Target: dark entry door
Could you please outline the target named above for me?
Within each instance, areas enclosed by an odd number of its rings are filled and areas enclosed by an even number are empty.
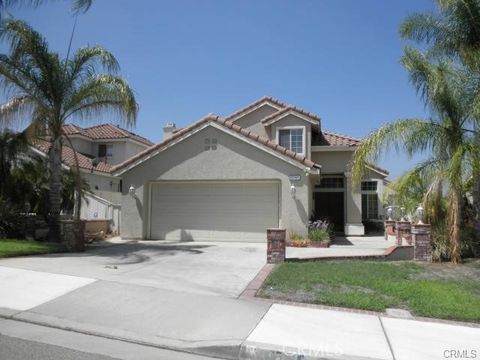
[[[316,192],[315,195],[315,215],[316,219],[328,219],[330,223],[334,226],[334,230],[338,232],[344,232],[344,192]]]

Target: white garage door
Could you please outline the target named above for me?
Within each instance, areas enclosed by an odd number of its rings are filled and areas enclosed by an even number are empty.
[[[246,182],[242,183],[232,182],[173,182],[152,183],[151,196],[151,239],[217,241],[245,241],[266,242],[266,229],[270,227],[278,227],[278,184],[261,182]]]

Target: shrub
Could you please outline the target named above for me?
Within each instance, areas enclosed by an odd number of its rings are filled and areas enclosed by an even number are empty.
[[[384,231],[384,225],[383,221],[375,221],[369,220],[365,220],[361,222],[363,223],[365,229],[365,233],[369,234],[370,233],[383,233]]]
[[[307,223],[307,227],[309,232],[315,230],[324,230],[328,232],[331,232],[331,226],[328,220],[316,220],[314,221],[310,221]]]
[[[307,224],[308,232],[308,237],[310,241],[330,241],[330,236],[332,228],[328,220],[317,220],[313,221],[309,221]]]
[[[310,241],[329,241],[330,239],[330,234],[327,230],[323,229],[315,229],[310,231],[309,230],[308,237]]]
[[[0,237],[15,238],[22,237],[24,236],[25,220],[21,210],[16,206],[9,201],[0,198]]]
[[[289,240],[293,241],[298,240],[302,240],[306,237],[298,233],[294,232],[290,232],[289,235]]]

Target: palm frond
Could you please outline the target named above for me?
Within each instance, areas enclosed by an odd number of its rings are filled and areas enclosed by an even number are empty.
[[[0,106],[0,129],[2,128],[14,126],[21,126],[21,123],[30,122],[28,120],[31,116],[35,106],[30,97],[28,96],[18,96],[10,99],[5,103]]]
[[[80,78],[80,80],[87,79],[97,73],[101,70],[105,70],[110,73],[116,73],[120,68],[118,62],[112,53],[100,46],[96,46],[92,47],[84,47],[77,50],[72,59],[68,61],[68,66],[70,69],[72,79]]]
[[[118,121],[128,126],[133,126],[138,112],[138,108],[133,91],[125,80],[119,77],[111,75],[99,75],[86,82],[74,92],[65,106],[66,113],[65,118],[73,116],[81,120],[87,119],[101,115],[107,112],[113,113]]]
[[[439,128],[431,123],[418,119],[403,119],[387,124],[372,132],[363,140],[361,144],[356,150],[353,157],[352,172],[352,176],[354,184],[358,185],[365,173],[365,165],[369,163],[376,163],[383,153],[385,149],[394,150],[397,152],[404,151],[410,156],[418,152],[421,152],[430,147],[438,136],[439,132]]]

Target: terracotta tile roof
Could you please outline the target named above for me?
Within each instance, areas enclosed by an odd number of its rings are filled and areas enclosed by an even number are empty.
[[[83,129],[75,125],[71,124],[67,124],[63,126],[63,131],[66,135],[81,134],[82,134],[83,130]]]
[[[111,171],[114,172],[119,170],[129,165],[155,151],[167,145],[174,140],[191,131],[209,122],[214,122],[238,133],[249,139],[253,140],[263,145],[308,167],[314,167],[316,164],[302,155],[293,152],[279,145],[273,141],[259,135],[249,130],[236,125],[233,121],[229,121],[210,114],[191,125],[176,132],[169,138],[158,144],[154,145],[147,149],[135,155],[123,162],[112,167]]]
[[[268,96],[264,96],[254,102],[235,112],[225,117],[225,120],[230,121],[235,121],[235,119],[264,102],[269,102],[281,108],[283,108],[287,106],[287,105],[283,103],[278,100]]]
[[[111,124],[103,124],[85,128],[81,128],[75,125],[71,124],[65,124],[63,129],[66,135],[80,134],[94,140],[101,140],[118,139],[129,138],[135,140],[148,146],[152,146],[154,144],[147,139],[127,130],[115,125]]]
[[[91,171],[96,171],[100,172],[109,173],[112,167],[112,165],[105,162],[100,162],[94,166],[92,159],[84,155],[77,152],[78,159],[80,168]],[[62,150],[62,162],[66,165],[70,167],[75,167],[75,157],[73,149],[68,146],[63,145]],[[31,145],[38,150],[47,155],[51,146],[51,142],[41,139],[36,139]]]
[[[387,175],[389,175],[389,171],[376,165],[374,165],[370,163],[369,164],[368,162],[367,167],[373,168],[371,169],[378,171]]]
[[[320,121],[320,117],[317,115],[304,110],[293,105],[282,102],[275,98],[268,96],[263,96],[263,97],[241,109],[226,117],[225,116],[225,120],[234,121],[242,115],[252,109],[264,102],[269,102],[275,105],[280,108],[279,112],[280,111],[288,109],[292,109],[304,115]],[[267,121],[265,117],[261,122]],[[270,116],[279,115],[275,113]]]
[[[312,119],[313,120],[318,122],[318,126],[320,123],[320,117],[312,113],[303,110],[291,105],[289,105],[284,108],[268,116],[261,120],[261,122],[265,125],[269,125],[270,122],[280,116],[290,111],[296,112],[306,116]]]
[[[356,146],[360,145],[361,141],[361,139],[356,138],[336,133],[328,131],[322,130],[323,139],[325,143],[320,144],[322,145],[339,146]]]

